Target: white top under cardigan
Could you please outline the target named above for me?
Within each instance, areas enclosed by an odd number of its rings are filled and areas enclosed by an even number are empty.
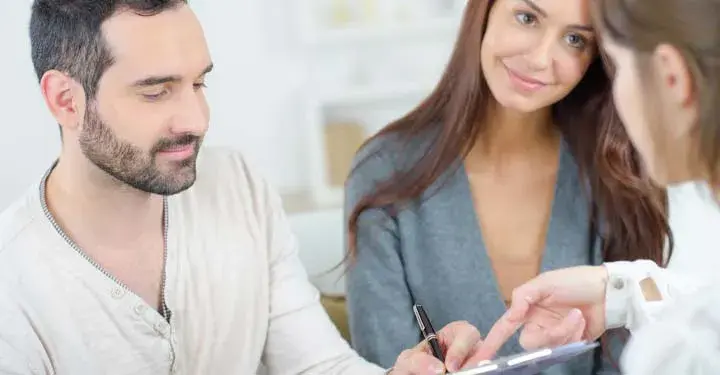
[[[720,282],[720,216],[720,212],[702,184],[687,184],[671,190],[671,225],[677,238],[677,246],[667,269],[660,268],[654,262],[645,261],[605,263],[610,277],[606,295],[606,320],[608,328],[626,327],[633,333],[621,360],[623,373],[633,375],[682,375],[720,374]],[[651,302],[646,301],[639,286],[640,281],[648,277],[652,278],[663,297],[661,301]],[[677,201],[672,203],[672,194]]]
[[[262,362],[269,374],[331,374],[358,375],[383,374],[383,370],[364,361],[349,348],[323,310],[316,289],[308,282],[278,197],[256,173],[252,172],[237,153],[202,149],[198,163],[198,177],[194,186],[181,194],[168,198],[169,212],[166,301],[172,313],[170,323],[140,298],[114,282],[77,253],[53,226],[43,211],[38,186],[34,186],[19,200],[0,215],[0,374],[117,375],[204,374],[241,375],[255,374]]]

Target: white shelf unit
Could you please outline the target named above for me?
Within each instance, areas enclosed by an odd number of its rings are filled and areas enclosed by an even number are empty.
[[[323,207],[336,207],[341,205],[343,201],[343,188],[328,184],[329,174],[326,151],[326,141],[324,137],[323,126],[329,122],[361,122],[367,135],[371,135],[378,131],[387,124],[403,115],[423,99],[429,92],[430,88],[420,86],[405,89],[401,88],[394,89],[351,93],[341,97],[336,97],[326,101],[314,98],[308,98],[307,107],[307,118],[313,128],[309,135],[308,151],[310,158],[313,162],[310,171],[312,183],[311,189],[312,198],[317,205]]]
[[[350,121],[362,124],[368,136],[373,134],[417,105],[432,89],[444,67],[455,39],[465,0],[400,0],[298,0],[303,2],[300,13],[300,41],[308,62],[308,78],[305,97],[307,130],[306,149],[309,162],[310,195],[318,207],[339,207],[343,201],[343,188],[329,185],[324,126],[333,121]],[[330,5],[334,1],[357,5],[373,1],[387,8],[394,3],[407,5],[436,2],[455,2],[455,7],[438,14],[431,14],[426,10],[416,17],[396,20],[386,18],[364,22],[348,22],[344,27],[327,27],[322,21],[322,7]]]

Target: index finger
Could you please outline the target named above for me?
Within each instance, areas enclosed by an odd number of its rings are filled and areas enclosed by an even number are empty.
[[[491,359],[508,339],[521,327],[525,320],[513,320],[509,319],[506,313],[495,323],[488,333],[478,350],[468,362],[475,361],[477,362]]]
[[[488,333],[479,349],[472,358],[473,361],[482,361],[491,359],[506,341],[525,323],[527,314],[533,302],[533,298],[528,295],[520,295],[520,293],[514,293],[513,299],[509,308],[493,326]]]

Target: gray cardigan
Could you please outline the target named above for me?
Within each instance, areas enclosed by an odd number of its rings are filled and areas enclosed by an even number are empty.
[[[477,327],[481,333],[487,333],[506,308],[497,286],[489,259],[485,251],[472,200],[467,177],[462,163],[458,162],[416,201],[404,206],[394,215],[383,209],[366,210],[360,215],[357,245],[358,257],[347,273],[349,321],[353,347],[365,358],[384,367],[391,367],[402,350],[413,347],[421,338],[411,308],[414,302],[424,306],[436,329],[454,321],[465,320]],[[555,193],[541,271],[571,266],[601,263],[600,245],[594,233],[590,233],[590,215],[587,197],[582,188],[577,165],[563,141]],[[357,154],[355,168],[346,185],[345,219],[359,200],[373,190],[378,182],[413,163],[425,150],[422,142],[414,142],[410,148],[403,148],[398,140],[385,139],[371,143]],[[611,357],[599,350],[555,366],[543,374],[551,375],[581,375],[618,373],[611,361],[619,359],[623,340],[613,340]],[[517,334],[501,349],[499,356],[521,352]]]

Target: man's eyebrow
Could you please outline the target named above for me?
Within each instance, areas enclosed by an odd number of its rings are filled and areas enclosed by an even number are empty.
[[[153,86],[167,83],[178,82],[182,80],[182,77],[175,75],[170,75],[168,76],[152,76],[141,79],[134,82],[132,86],[137,87],[142,87]]]
[[[135,81],[132,86],[137,87],[145,87],[159,85],[161,84],[178,82],[182,80],[182,77],[178,75],[169,75],[165,76],[151,76]],[[213,70],[214,64],[210,63],[198,77],[201,77],[207,74]]]

